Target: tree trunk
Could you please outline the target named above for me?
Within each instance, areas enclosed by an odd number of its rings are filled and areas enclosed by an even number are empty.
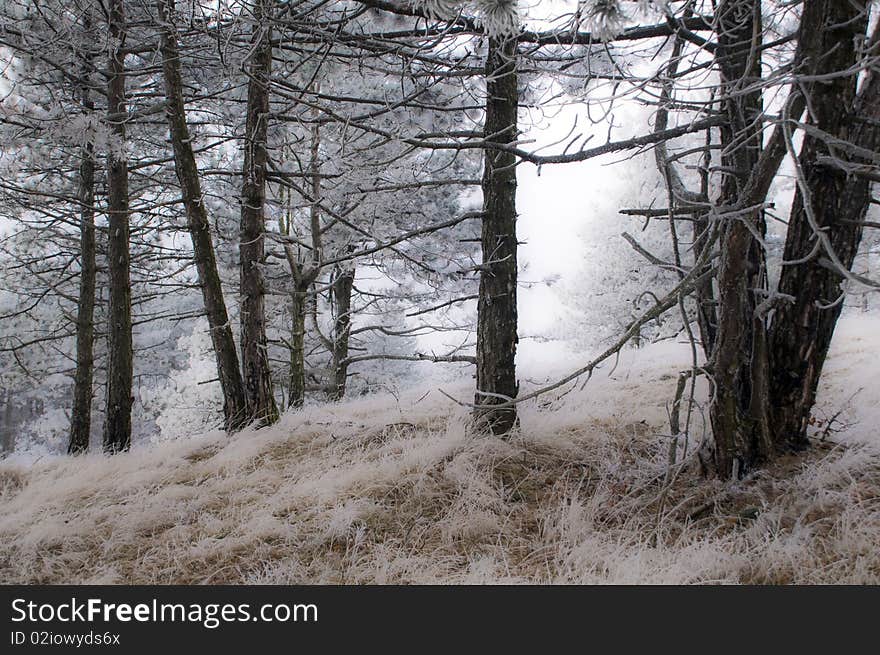
[[[697,322],[699,330],[701,346],[707,360],[711,359],[717,340],[717,302],[713,282],[713,277],[710,275],[696,285],[694,293],[697,313]],[[710,222],[704,215],[695,216],[692,224],[693,248],[694,261],[701,261],[707,246],[707,240],[710,233]],[[706,270],[710,267],[711,263],[706,265]]]
[[[271,29],[267,14],[266,0],[257,0],[253,9],[254,28],[253,45],[249,72],[240,234],[241,328],[242,361],[248,422],[255,422],[259,425],[270,425],[278,420],[278,411],[274,398],[268,358],[265,313],[265,293],[262,267],[265,263],[264,239],[267,160],[267,143],[269,112],[269,81],[272,60]]]
[[[333,346],[332,358],[333,364],[333,375],[332,388],[329,394],[330,400],[339,401],[345,396],[348,373],[349,342],[351,327],[351,303],[355,274],[354,269],[350,271],[338,266],[335,271],[331,290],[333,302],[334,322],[332,342]]]
[[[95,164],[93,143],[89,142],[81,149],[81,160],[79,170],[79,185],[77,197],[80,207],[80,275],[76,325],[76,364],[68,448],[68,454],[79,454],[88,451],[91,431],[91,406],[93,393],[94,339],[94,314],[96,295],[96,237],[94,215],[94,202]],[[85,111],[91,113],[95,108],[90,96],[88,83],[92,61],[91,55],[87,55],[84,70],[84,84],[82,90],[82,104]],[[84,20],[84,30],[86,37],[91,35],[91,18],[86,14]]]
[[[224,298],[206,209],[203,202],[199,175],[186,118],[180,69],[180,56],[174,19],[175,9],[174,0],[158,0],[157,5],[162,28],[160,46],[163,59],[163,73],[167,107],[166,111],[174,154],[176,174],[181,186],[199,281],[208,322],[224,401],[225,426],[227,430],[236,430],[246,424],[247,414],[244,389],[235,344]]]
[[[714,385],[710,416],[715,443],[715,470],[722,477],[739,476],[766,453],[766,354],[763,319],[756,315],[756,290],[767,289],[763,250],[752,232],[764,233],[763,213],[753,211],[724,219],[718,275],[718,322],[712,361]],[[761,89],[748,91],[761,77],[760,58],[761,10],[759,0],[725,0],[718,7],[718,49],[716,55],[721,77],[721,95],[730,122],[721,129],[722,165],[725,175],[720,203],[722,210],[736,208],[747,181],[760,156],[761,140],[760,124],[761,104]]]
[[[96,248],[94,214],[94,186],[95,164],[92,143],[82,148],[82,159],[79,172],[80,176],[78,198],[81,204],[80,247],[81,265],[76,327],[76,364],[68,450],[68,454],[78,454],[88,451],[91,429],[91,407],[93,391],[94,339],[94,314],[96,294]]]
[[[14,420],[14,413],[13,394],[11,389],[5,391],[3,395],[3,420],[0,426],[0,454],[14,452],[16,438]]]
[[[124,0],[109,0],[109,31],[114,48],[110,55],[108,89],[108,120],[113,138],[108,151],[108,242],[109,308],[106,413],[103,437],[103,449],[110,454],[130,448],[131,426],[133,358],[130,274],[128,172],[125,150],[126,131],[125,127],[126,113],[124,60],[125,26]]]
[[[288,407],[297,408],[304,404],[305,388],[305,325],[308,297],[308,285],[304,289],[297,283],[294,290],[291,294],[291,306],[292,322],[290,352],[289,394]]]
[[[475,420],[479,429],[487,429],[497,435],[507,434],[517,423],[516,406],[498,408],[493,406],[515,398],[518,393],[515,365],[517,342],[517,309],[516,160],[514,154],[488,148],[484,150],[482,244],[482,259],[478,300],[476,405]],[[516,37],[490,37],[486,65],[487,91],[484,137],[490,142],[507,145],[517,139],[518,84]]]
[[[773,412],[773,435],[779,446],[801,449],[807,446],[807,426],[827,352],[843,305],[841,284],[845,279],[843,270],[850,271],[861,241],[863,221],[870,202],[870,181],[849,173],[821,158],[835,156],[845,163],[854,159],[838,148],[829,146],[824,139],[806,134],[799,159],[804,185],[798,187],[790,216],[783,260],[798,262],[783,267],[778,290],[795,298],[794,302],[782,303],[774,316],[771,335]],[[867,9],[863,3],[828,0],[806,0],[800,34],[805,35],[806,75],[824,77],[820,82],[805,82],[805,91],[809,99],[810,123],[825,133],[876,153],[880,148],[880,76],[876,71],[869,72],[856,98],[857,74],[840,75],[857,64],[867,26]],[[811,210],[818,228],[823,232],[828,244],[817,243],[818,238],[807,211]],[[828,246],[839,261],[832,264]]]

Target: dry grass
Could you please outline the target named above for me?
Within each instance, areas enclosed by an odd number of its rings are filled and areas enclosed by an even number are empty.
[[[419,402],[380,397],[309,409],[286,416],[278,427],[228,438],[218,434],[172,442],[115,457],[52,458],[27,465],[10,461],[0,464],[0,570],[6,583],[786,583],[880,583],[880,448],[868,438],[845,445],[822,444],[803,457],[784,459],[752,478],[732,485],[702,480],[693,467],[685,467],[669,486],[663,483],[668,439],[658,435],[678,362],[663,360],[633,374],[597,382],[549,407],[524,407],[521,432],[509,441],[468,435],[466,413],[435,394]]]
[[[98,457],[36,465],[32,471],[3,470],[0,567],[7,582],[46,583],[89,582],[164,583],[316,582],[327,583],[415,582],[707,582],[760,583],[880,581],[880,456],[867,446],[821,447],[802,458],[785,460],[750,480],[730,486],[704,481],[687,469],[667,488],[662,479],[664,446],[644,425],[618,425],[612,430],[574,424],[551,435],[520,436],[511,441],[467,437],[459,416],[412,421],[412,427],[370,425],[290,426],[289,431],[243,434],[228,443],[216,436],[110,460]]]

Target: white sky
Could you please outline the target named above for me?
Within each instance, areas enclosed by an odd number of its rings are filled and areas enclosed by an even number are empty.
[[[522,244],[518,254],[522,271],[519,295],[519,315],[522,334],[552,336],[559,321],[563,319],[563,308],[555,288],[577,284],[588,244],[618,235],[623,229],[618,212],[639,191],[634,186],[636,181],[627,177],[628,167],[613,166],[624,155],[605,155],[579,163],[544,166],[540,171],[532,164],[521,164],[518,170],[518,235]],[[578,133],[593,137],[587,147],[599,146],[607,140],[607,123],[589,125],[583,105],[571,104],[546,123],[526,130],[524,140],[534,139],[536,143],[525,146],[532,150],[555,142],[569,134],[577,117]],[[647,131],[646,111],[631,104],[615,108],[613,140],[624,139]],[[540,281],[549,278],[557,278],[553,288],[546,285],[522,286],[525,282]],[[548,153],[563,151],[564,145],[549,148]]]

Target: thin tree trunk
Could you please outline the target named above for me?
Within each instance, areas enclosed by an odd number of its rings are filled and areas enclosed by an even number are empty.
[[[252,58],[249,67],[245,145],[240,233],[241,325],[242,361],[248,420],[261,425],[270,425],[278,420],[278,410],[274,399],[267,350],[264,279],[262,267],[265,263],[264,239],[267,160],[267,142],[269,111],[269,81],[272,60],[271,29],[267,14],[267,0],[257,0],[254,6],[254,30]]]
[[[351,327],[351,306],[355,272],[347,270],[341,267],[335,269],[331,292],[333,300],[334,322],[332,342],[333,346],[332,358],[333,366],[333,375],[332,388],[329,394],[329,398],[336,401],[341,400],[345,395],[348,373],[349,344]]]
[[[717,301],[712,276],[708,276],[695,286],[695,298],[697,314],[697,322],[699,330],[701,346],[707,360],[711,359],[717,340]],[[704,214],[693,217],[692,229],[694,261],[700,261],[705,253],[708,237],[710,233],[710,222]],[[707,264],[705,268],[709,268],[712,264]]]
[[[176,174],[181,186],[197,271],[223,395],[225,424],[227,430],[236,430],[246,424],[247,416],[244,388],[235,344],[224,298],[206,209],[203,202],[199,175],[186,118],[180,67],[180,55],[174,18],[175,10],[174,0],[158,0],[157,5],[162,28],[160,46],[163,58],[163,72],[166,98],[168,105],[166,111],[174,153]]]
[[[3,399],[3,420],[0,426],[0,453],[10,453],[14,452],[16,439],[14,421],[14,413],[13,394],[11,390],[6,390]]]
[[[863,221],[870,202],[870,181],[849,173],[821,158],[834,156],[846,162],[852,159],[841,149],[829,146],[824,139],[806,134],[799,159],[805,188],[798,187],[790,216],[783,260],[799,262],[783,266],[778,290],[795,298],[793,302],[781,303],[774,316],[771,335],[772,353],[773,434],[778,445],[796,449],[807,447],[807,424],[836,323],[843,308],[843,268],[850,271],[861,241]],[[868,21],[865,3],[824,0],[805,0],[801,34],[808,35],[805,74],[824,78],[818,82],[805,82],[805,91],[809,100],[810,122],[822,132],[867,150],[880,152],[880,74],[869,72],[856,98],[857,74],[840,75],[857,64]],[[839,262],[833,264],[827,246],[819,242],[807,210],[811,211],[817,225]]]
[[[766,289],[764,257],[761,245],[751,232],[764,233],[763,212],[752,212],[726,218],[721,239],[718,278],[718,323],[712,362],[714,387],[710,416],[715,443],[715,467],[717,475],[724,477],[740,475],[766,452],[766,356],[763,321],[755,312],[757,305],[756,290]],[[727,0],[718,7],[719,31],[717,57],[722,81],[721,94],[730,122],[722,128],[722,162],[725,172],[721,202],[723,208],[736,208],[746,183],[760,156],[761,140],[760,132],[761,90],[745,91],[751,86],[755,87],[761,76],[760,60],[761,10],[759,0]]]
[[[311,309],[316,312],[316,295],[312,287],[321,272],[323,252],[320,203],[322,195],[320,153],[321,129],[316,123],[312,128],[310,152],[309,173],[312,196],[309,211],[309,229],[312,246],[309,261],[302,261],[300,249],[295,250],[290,244],[285,244],[284,248],[294,285],[291,297],[292,329],[290,351],[289,393],[288,407],[300,407],[304,404],[305,388],[305,323],[310,307],[308,301],[312,301]],[[288,195],[287,221],[282,232],[290,236],[292,229],[292,218]],[[327,340],[317,328],[317,320],[315,316],[316,329],[325,345]],[[326,345],[332,352],[332,346]],[[317,117],[317,110],[312,111]]]
[[[288,407],[297,408],[303,406],[305,393],[305,326],[308,296],[308,286],[301,288],[300,284],[295,284],[295,288],[291,295],[291,306],[292,322],[290,352],[289,392]]]
[[[96,294],[96,248],[94,214],[94,186],[95,164],[92,143],[82,148],[82,159],[79,172],[80,178],[78,197],[81,204],[80,247],[81,265],[76,327],[76,364],[68,450],[68,454],[78,454],[88,451],[91,429],[91,407],[93,392],[94,342],[94,314]]]
[[[705,137],[706,141],[703,157],[703,165],[700,174],[700,190],[696,194],[687,187],[675,163],[670,157],[666,143],[658,143],[654,150],[655,162],[665,181],[671,217],[679,207],[696,203],[705,204],[709,196],[709,168],[711,164],[711,141],[712,129],[707,129]],[[712,276],[708,276],[695,286],[696,316],[699,329],[701,346],[707,360],[711,358],[714,346],[717,321]],[[681,35],[677,35],[673,44],[662,82],[660,101],[654,120],[654,131],[658,133],[668,129],[670,108],[675,106],[674,97],[674,81],[678,75],[685,38]],[[692,227],[693,245],[692,250],[694,261],[705,261],[704,257],[710,232],[710,224],[706,213],[702,212],[693,215]],[[675,261],[681,265],[681,257],[674,220],[670,220],[670,227],[673,240]],[[684,11],[684,18],[693,17],[693,9],[689,5]],[[706,263],[702,272],[708,271],[712,263]],[[635,337],[637,348],[640,335]]]
[[[108,119],[113,137],[108,153],[108,241],[109,309],[106,411],[103,439],[104,450],[110,454],[130,448],[131,428],[133,361],[130,274],[128,172],[125,150],[126,140],[125,118],[126,112],[124,59],[125,29],[124,0],[109,0],[109,31],[114,47],[110,55],[108,89]]]
[[[517,423],[516,406],[501,408],[490,407],[516,397],[518,393],[515,365],[517,342],[517,309],[516,160],[514,155],[498,150],[488,149],[484,151],[482,244],[482,260],[478,301],[476,405],[475,416],[477,426],[498,435],[507,434]],[[485,128],[486,140],[500,144],[511,143],[517,139],[518,84],[516,38],[490,37],[486,64],[487,90]]]
[[[87,142],[81,150],[81,160],[79,170],[79,185],[77,197],[80,207],[80,275],[76,327],[76,364],[68,448],[68,454],[78,454],[86,452],[89,448],[91,429],[91,408],[93,393],[94,342],[94,313],[96,297],[96,238],[94,214],[95,163],[93,142]],[[87,55],[83,74],[82,104],[85,111],[91,113],[94,109],[88,86],[92,59],[91,55]],[[84,19],[84,31],[87,38],[91,35],[91,21],[87,12]]]

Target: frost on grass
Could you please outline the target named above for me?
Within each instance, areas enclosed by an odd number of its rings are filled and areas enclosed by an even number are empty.
[[[437,393],[420,390],[407,397],[376,396],[286,415],[278,426],[229,438],[217,433],[169,441],[116,457],[45,458],[34,463],[12,460],[0,463],[0,571],[8,583],[547,583],[880,583],[880,443],[873,431],[880,393],[860,379],[872,363],[880,324],[843,325],[841,345],[833,350],[820,402],[827,414],[846,407],[839,425],[808,456],[786,459],[745,481],[727,485],[703,480],[687,466],[668,488],[662,484],[668,444],[664,420],[678,370],[687,364],[689,348],[667,343],[625,354],[615,368],[597,373],[583,391],[575,390],[552,403],[523,407],[521,432],[511,441],[467,435],[467,413]],[[861,385],[866,387],[857,403],[850,398]],[[466,398],[468,388],[448,389]]]

